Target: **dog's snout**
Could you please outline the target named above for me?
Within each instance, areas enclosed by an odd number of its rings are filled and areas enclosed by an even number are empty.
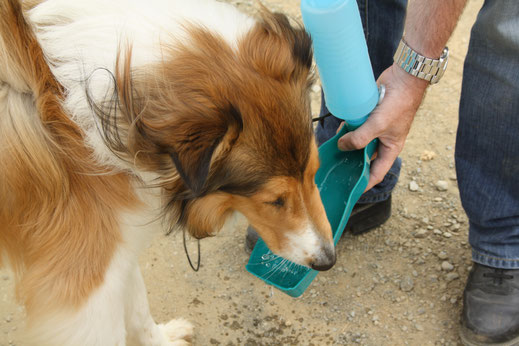
[[[328,270],[333,267],[336,262],[336,255],[335,248],[332,246],[328,245],[323,247],[319,254],[310,264],[311,268],[318,271],[324,271]]]

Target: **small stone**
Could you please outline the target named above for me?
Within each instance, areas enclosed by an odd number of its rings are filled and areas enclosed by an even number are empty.
[[[421,161],[428,161],[432,160],[436,157],[436,153],[434,152],[425,150],[421,155],[420,158]]]
[[[415,324],[415,326],[416,330],[420,331],[424,331],[424,329],[421,325],[417,324]]]
[[[6,322],[8,323],[12,321],[12,316],[10,315],[8,315],[5,319]]]
[[[439,229],[435,229],[434,228],[433,233],[437,235],[441,235],[442,233]]]
[[[414,287],[414,283],[411,277],[407,276],[404,276],[400,282],[400,289],[405,292],[410,292]]]
[[[413,270],[412,273],[413,276],[416,277],[418,276],[418,272],[415,270]]]
[[[417,183],[415,182],[417,181],[411,181],[409,184],[409,190],[413,192],[414,192],[418,191],[419,187]]]
[[[437,254],[438,258],[442,260],[446,260],[448,258],[448,254],[444,251],[442,251]]]
[[[454,268],[454,266],[450,263],[446,261],[443,261],[441,265],[442,270],[447,271],[452,271]]]
[[[437,190],[442,191],[446,191],[448,188],[448,182],[443,180],[438,180],[435,185],[437,189]]]
[[[445,238],[451,238],[452,236],[453,235],[449,232],[444,232],[443,235]]]
[[[459,274],[455,272],[451,272],[446,275],[446,280],[449,282],[453,281],[459,278]]]
[[[425,238],[428,232],[426,231],[428,230],[422,229],[418,229],[418,230],[414,235],[415,238],[420,238],[418,239]]]
[[[451,298],[450,301],[451,304],[455,304],[457,301],[457,299],[455,298]]]

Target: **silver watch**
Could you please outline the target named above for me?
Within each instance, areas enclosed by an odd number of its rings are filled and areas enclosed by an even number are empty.
[[[445,47],[439,59],[433,59],[422,56],[411,48],[402,40],[401,40],[393,59],[396,64],[410,74],[421,79],[428,81],[432,84],[438,83],[447,68],[449,53],[448,47]]]

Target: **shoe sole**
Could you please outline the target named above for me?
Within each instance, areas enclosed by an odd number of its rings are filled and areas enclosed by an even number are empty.
[[[472,332],[463,327],[461,327],[459,335],[460,337],[463,345],[468,346],[519,346],[519,336],[518,336],[511,340],[505,342],[497,343],[490,343],[474,341],[473,339]]]

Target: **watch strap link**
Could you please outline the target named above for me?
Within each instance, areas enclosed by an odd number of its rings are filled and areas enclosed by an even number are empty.
[[[432,59],[421,55],[407,45],[404,40],[401,40],[394,56],[394,62],[408,73],[421,79],[428,81],[432,84],[437,84],[442,77],[447,67],[449,52],[447,47],[445,47],[440,58],[438,59]]]

